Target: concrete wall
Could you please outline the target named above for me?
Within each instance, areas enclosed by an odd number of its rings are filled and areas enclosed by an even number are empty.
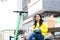
[[[36,12],[40,10],[42,10],[42,0],[32,0],[28,5],[28,16],[29,16]]]
[[[21,11],[23,6],[22,3],[24,1],[20,0],[17,0],[17,10],[20,10]]]
[[[43,0],[43,9],[47,9],[54,10],[60,10],[60,0]]]

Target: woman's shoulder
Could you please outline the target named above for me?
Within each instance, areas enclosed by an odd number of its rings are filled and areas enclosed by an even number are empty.
[[[32,25],[33,28],[35,25]]]
[[[47,25],[44,21],[43,23],[44,24],[42,25],[47,27]]]
[[[45,23],[44,21],[43,23]]]
[[[43,21],[43,25],[46,25],[45,21],[44,23]]]

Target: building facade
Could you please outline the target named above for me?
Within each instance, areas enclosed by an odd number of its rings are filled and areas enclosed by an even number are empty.
[[[24,18],[24,23],[23,24],[24,26],[23,27],[29,28],[27,27],[31,28],[34,22],[33,19],[34,15],[38,13],[42,15],[43,17],[44,22],[45,21],[48,26],[48,28],[59,27],[60,27],[60,23],[57,23],[57,17],[59,21],[60,17],[60,14],[59,16],[60,12],[60,7],[59,9],[60,5],[59,2],[60,4],[60,0],[56,1],[58,0],[33,0],[35,1],[31,0],[31,1],[28,5],[28,18],[27,16],[25,20]],[[53,18],[52,16],[53,14]],[[47,18],[47,19],[46,20],[46,18]],[[29,20],[28,21],[28,19],[29,19]],[[48,21],[47,22],[47,20],[48,20]],[[29,33],[29,32],[28,31],[28,33]]]

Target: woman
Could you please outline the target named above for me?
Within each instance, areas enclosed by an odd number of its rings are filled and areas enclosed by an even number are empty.
[[[32,29],[32,32],[28,39],[29,40],[44,40],[44,36],[45,37],[48,30],[48,29],[45,23],[44,23],[40,14],[38,14],[34,16],[34,20],[35,20],[34,24],[31,29]]]

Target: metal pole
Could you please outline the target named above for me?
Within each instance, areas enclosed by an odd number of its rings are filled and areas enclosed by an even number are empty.
[[[14,36],[14,40],[17,40],[18,31],[21,25],[21,20],[23,17],[23,15],[24,17],[27,12],[21,11],[13,11],[19,13],[19,15],[17,25],[16,31]],[[25,14],[24,15],[24,13],[25,13]]]
[[[23,16],[19,15],[18,20],[17,26],[15,34],[14,39],[15,40],[17,39],[18,31],[20,27],[19,27],[21,24],[20,25],[22,17]]]

